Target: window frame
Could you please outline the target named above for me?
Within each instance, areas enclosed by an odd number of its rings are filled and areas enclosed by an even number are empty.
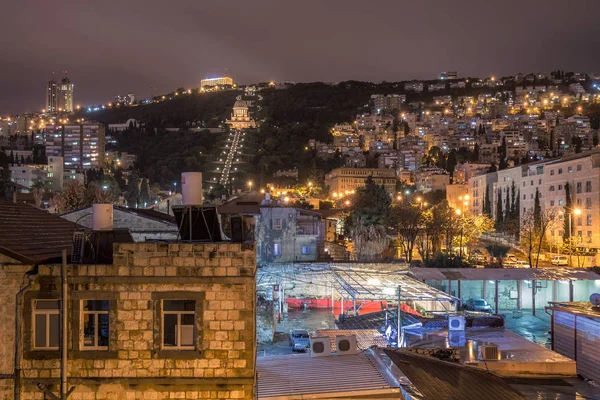
[[[31,307],[32,311],[31,316],[32,317],[31,326],[32,344],[31,348],[35,351],[42,351],[46,352],[50,351],[59,351],[61,342],[61,333],[60,329],[61,319],[61,299],[53,299],[35,298],[31,300]],[[46,330],[45,335],[45,342],[47,346],[39,347],[36,345],[37,329],[36,317],[39,315],[45,315],[45,326]],[[59,342],[57,347],[50,347],[50,334],[51,330],[50,325],[50,315],[58,315],[58,332]],[[44,309],[38,310],[36,306],[38,302],[58,302],[58,309]]]
[[[152,304],[152,309],[154,314],[153,323],[153,336],[152,349],[157,358],[162,359],[197,359],[202,357],[202,349],[206,347],[204,346],[203,327],[203,312],[207,307],[207,303],[205,299],[205,292],[201,292],[179,291],[180,292],[154,292],[151,294]],[[163,322],[161,318],[163,300],[174,300],[172,299],[183,300],[195,300],[195,313],[194,350],[177,350],[170,347],[162,349],[163,333]]]
[[[110,346],[110,335],[111,330],[110,311],[110,307],[111,301],[106,299],[79,299],[80,312],[79,319],[80,317],[79,347],[80,351],[108,351]],[[109,320],[108,325],[109,334],[108,340],[109,344],[106,346],[98,346],[99,319],[99,315],[107,315]],[[84,336],[85,318],[86,315],[94,315],[94,346],[85,346],[85,334]],[[84,302],[88,301],[109,301],[109,306],[107,310],[84,310]]]
[[[182,331],[181,328],[183,326],[181,322],[183,315],[193,315],[195,323],[196,311],[196,301],[193,299],[186,299],[173,298],[169,299],[162,299],[160,308],[161,316],[161,350],[180,351],[196,350],[196,344],[189,346],[181,344]],[[177,344],[174,346],[165,346],[165,334],[164,330],[166,325],[165,320],[166,315],[177,315]],[[166,311],[164,308],[165,301],[194,301],[194,311]],[[194,343],[196,333],[193,330],[194,338],[193,336]],[[191,326],[195,326],[195,324]]]

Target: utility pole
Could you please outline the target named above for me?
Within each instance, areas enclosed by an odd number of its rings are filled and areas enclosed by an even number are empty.
[[[402,286],[398,285],[398,298],[397,319],[397,347],[400,348],[401,346],[401,337],[402,337],[401,333],[402,329],[401,319],[401,287]]]
[[[68,324],[68,311],[67,302],[68,298],[67,275],[67,250],[63,248],[62,253],[61,278],[62,287],[61,290],[61,307],[60,312],[61,318],[60,323],[61,343],[60,350],[61,348],[60,381],[60,389],[59,396],[57,396],[50,390],[46,384],[39,382],[37,386],[50,400],[67,400],[72,393],[77,388],[74,386],[68,389],[67,374],[68,336],[67,332]]]
[[[60,400],[66,400],[68,395],[67,394],[68,389],[67,378],[67,361],[68,351],[67,347],[68,343],[67,338],[68,337],[67,332],[68,322],[67,318],[68,314],[67,305],[68,294],[67,279],[67,250],[63,249],[62,254],[61,277],[62,285],[61,296],[62,294],[61,305],[61,337],[62,341],[61,346],[61,387],[60,385],[61,393]]]

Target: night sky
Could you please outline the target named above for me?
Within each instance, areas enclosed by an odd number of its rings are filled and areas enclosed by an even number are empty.
[[[382,81],[435,78],[442,70],[457,70],[460,76],[511,75],[515,73],[559,69],[588,72],[600,70],[600,1],[532,1],[495,1],[308,0],[238,1],[166,0],[46,1],[3,1],[0,17],[1,78],[0,87],[0,115],[42,109],[45,85],[55,71],[57,78],[65,69],[75,86],[74,104],[88,105],[111,101],[116,94],[135,93],[138,98],[167,92],[179,87],[198,87],[201,78],[228,73],[240,84],[267,81],[339,81],[348,79]]]

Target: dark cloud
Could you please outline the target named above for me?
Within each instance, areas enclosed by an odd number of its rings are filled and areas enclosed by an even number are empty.
[[[101,2],[73,0],[49,1],[20,0],[4,6],[0,21],[0,47],[2,51],[0,94],[0,113],[17,112],[42,108],[44,87],[52,72],[67,70],[75,86],[75,102],[81,104],[107,102],[116,94],[134,91],[139,97],[168,91],[180,86],[196,88],[203,77],[228,72],[241,83],[271,80],[314,81],[336,81],[350,79],[382,81],[435,77],[442,70],[458,70],[460,75],[513,74],[520,71],[548,71],[555,69],[597,71],[600,57],[598,52],[600,1],[486,1],[316,0],[288,1],[108,0]]]

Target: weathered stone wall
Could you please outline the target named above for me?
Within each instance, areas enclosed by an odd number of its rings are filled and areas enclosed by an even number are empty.
[[[223,243],[193,244],[128,243],[115,245],[113,265],[69,265],[69,356],[68,367],[69,383],[78,387],[69,399],[170,399],[174,398],[253,399],[255,367],[255,254],[253,245]],[[191,298],[196,300],[196,350],[165,351],[161,348],[160,315],[161,299],[176,299]],[[57,393],[60,361],[59,351],[31,351],[31,333],[24,327],[23,332],[22,399],[43,399],[43,393],[35,386],[39,382],[49,384]],[[111,298],[110,342],[108,351],[79,351],[78,299],[92,299]],[[39,266],[36,282],[25,299],[35,298],[39,295],[60,296],[60,266]],[[0,392],[0,398],[12,398],[12,386],[10,395]],[[25,306],[24,318],[31,318]]]

